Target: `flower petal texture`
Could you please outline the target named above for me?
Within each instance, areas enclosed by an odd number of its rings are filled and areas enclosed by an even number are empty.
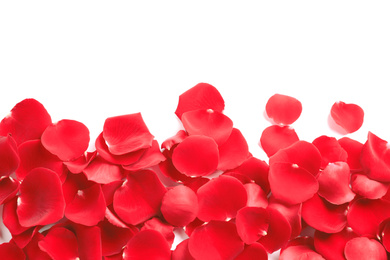
[[[347,260],[352,260],[371,259],[384,260],[388,259],[386,251],[382,245],[378,241],[364,237],[358,237],[352,239],[346,243],[345,250],[344,249],[345,256]]]
[[[335,123],[340,126],[348,133],[352,133],[356,131],[362,126],[364,117],[364,113],[363,109],[359,106],[355,104],[350,104],[340,101],[335,103],[334,103],[331,109],[331,114],[330,114]]]
[[[20,161],[20,160],[16,144],[13,138],[9,135],[5,136],[0,136],[0,159],[1,157],[0,164],[0,177],[3,176],[8,176],[12,174],[19,167]]]
[[[62,227],[57,227],[50,229],[46,236],[41,240],[38,244],[41,250],[47,253],[52,259],[65,260],[77,259],[79,256],[78,250],[77,239],[74,233],[67,229]]]
[[[299,117],[302,111],[302,105],[300,101],[290,96],[280,94],[276,94],[271,96],[267,102],[266,107],[266,112],[269,118],[273,120],[277,124],[281,124],[288,125],[294,123]]]
[[[229,170],[235,168],[239,166],[247,159],[249,155],[249,151],[247,142],[242,134],[237,128],[233,128],[231,134],[226,142],[222,145],[218,147],[219,151],[219,157],[218,170]]]
[[[278,151],[291,145],[299,140],[298,136],[293,128],[286,126],[272,125],[263,130],[260,140],[261,147],[263,148],[267,155],[269,157],[273,155]]]
[[[236,218],[237,231],[242,240],[247,244],[251,244],[257,241],[263,236],[267,234],[268,227],[269,223],[269,215],[267,210],[263,208],[253,207],[244,207],[238,211]]]

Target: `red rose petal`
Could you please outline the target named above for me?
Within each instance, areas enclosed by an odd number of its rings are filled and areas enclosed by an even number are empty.
[[[320,168],[321,162],[321,155],[317,148],[312,144],[305,141],[298,141],[290,146],[286,148],[280,150],[269,159],[269,165],[280,162],[285,163],[295,164],[308,171],[315,177],[318,173]]]
[[[2,176],[4,177],[0,177],[0,205],[1,205],[5,203],[14,197],[19,190],[19,182],[10,177],[8,177]]]
[[[179,130],[175,135],[167,139],[162,143],[161,148],[163,149],[170,150],[176,145],[182,142],[188,136],[187,132],[183,130]]]
[[[163,195],[166,193],[166,189],[153,171],[147,170],[129,173],[126,180],[120,188],[118,188],[114,195],[113,207],[115,211],[122,220],[130,224],[135,225],[139,224],[156,215],[159,211]]]
[[[197,228],[203,225],[204,223],[205,225],[205,222],[200,220],[200,219],[197,218],[189,224],[184,228],[184,230],[187,235],[187,236],[191,236],[192,232]]]
[[[10,114],[1,121],[0,126],[0,136],[5,136],[11,134],[15,140],[18,145],[28,140],[39,139],[46,128],[48,126],[51,124],[51,118],[47,111],[41,103],[34,99],[25,99],[14,106]]]
[[[96,156],[97,155],[97,151],[93,151],[95,152],[88,152],[83,154],[83,155],[76,159],[72,161],[64,162],[65,166],[66,165],[70,172],[75,174],[78,173],[82,172],[90,163]]]
[[[345,260],[344,253],[344,249],[347,242],[353,238],[357,236],[350,228],[346,228],[341,231],[337,233],[331,234],[324,233],[317,230],[314,235],[314,244],[316,251],[327,259],[341,260]]]
[[[265,208],[269,205],[268,204],[267,194],[262,190],[260,186],[255,183],[246,183],[248,184],[244,184],[247,194],[247,202],[246,206],[251,207],[260,207]]]
[[[5,136],[0,136],[0,159],[1,157],[0,164],[0,177],[3,176],[8,176],[12,174],[18,168],[20,161],[20,159],[18,153],[16,144],[13,138],[9,135]]]
[[[300,101],[292,97],[284,95],[279,94],[275,94],[267,100],[266,108],[266,112],[269,118],[273,120],[277,124],[281,124],[288,125],[294,123],[299,117],[302,111],[302,105]]]
[[[324,135],[317,138],[313,141],[313,143],[317,148],[321,154],[322,158],[321,164],[321,168],[325,168],[329,163],[339,162],[337,161],[346,162],[347,160],[348,155],[347,153],[341,146],[337,140],[333,137],[329,137]]]
[[[252,259],[261,260],[266,260],[268,259],[268,255],[265,249],[261,244],[257,243],[253,243],[253,244],[246,246],[242,252],[234,259],[237,260],[254,260]]]
[[[48,151],[57,156],[64,161],[68,161],[73,160],[79,157],[87,150],[89,143],[90,138],[88,128],[83,124],[77,121],[71,120],[62,120],[47,127],[45,131],[43,132],[41,140],[43,145]]]
[[[271,187],[272,193],[276,198],[288,204],[297,204],[305,201],[311,198],[318,190],[319,186],[317,181],[315,177],[309,172],[303,168],[289,163],[273,163],[270,167],[269,175],[269,179]]]
[[[296,246],[291,246],[285,249],[280,255],[280,260],[296,260],[300,259],[321,260],[326,260],[321,255],[317,253],[313,250],[306,246],[303,246],[300,245]]]
[[[383,227],[381,230],[381,233],[379,235],[381,239],[383,245],[388,252],[390,252],[390,219],[387,220],[382,223]]]
[[[190,136],[181,142],[175,149],[172,156],[172,161],[177,170],[184,174],[191,176],[203,176],[208,175],[212,173],[217,169],[219,156],[218,153],[218,149],[217,145],[213,139],[209,137],[203,136],[193,135],[195,136]]]
[[[361,164],[368,177],[371,179],[383,182],[390,182],[390,152],[389,145],[386,141],[381,139],[369,131],[367,141],[363,146],[361,154]]]
[[[29,229],[28,227],[24,227],[20,225],[16,211],[17,209],[17,196],[12,199],[4,204],[2,217],[3,223],[8,229],[12,235],[17,235]]]
[[[123,181],[119,180],[121,181],[115,181],[101,186],[102,190],[105,200],[107,206],[111,205],[113,203],[113,199],[115,191],[123,184]]]
[[[29,229],[17,235],[13,235],[12,237],[12,241],[20,248],[24,248],[31,240],[35,233],[39,232],[37,231],[42,227],[37,226],[35,227],[29,228]]]
[[[363,146],[363,144],[355,140],[351,139],[347,137],[344,137],[338,140],[338,141],[341,146],[347,153],[347,162],[351,170],[355,171],[357,170],[361,170],[362,167],[360,163],[360,157]]]
[[[384,260],[388,259],[386,251],[383,247],[378,241],[364,237],[358,237],[352,239],[346,243],[345,250],[344,249],[345,256],[347,260],[356,260],[367,259]]]
[[[299,140],[299,139],[294,129],[288,126],[273,125],[268,127],[263,131],[261,136],[260,141],[261,146],[266,153],[269,158],[279,150],[287,147]]]
[[[20,186],[20,194],[18,201],[17,214],[21,225],[24,226],[29,227],[37,225],[45,225],[54,223],[59,220],[64,216],[65,202],[59,177],[55,172],[45,168],[36,168],[29,172]]]
[[[241,240],[237,233],[236,227],[234,223],[230,222],[216,221],[210,221],[210,222],[194,230],[189,239],[188,247],[191,254],[195,259],[209,260],[232,260],[242,252],[244,248],[244,244]]]
[[[172,252],[172,256],[171,260],[195,260],[195,258],[193,258],[189,251],[188,246],[189,239],[185,239],[187,240],[184,240],[176,246],[175,250]]]
[[[104,124],[103,132],[103,136],[108,146],[109,151],[114,155],[121,155],[136,151],[142,149],[151,147],[154,136],[150,133],[140,113],[133,114],[125,115],[107,118]]]
[[[334,103],[331,109],[331,116],[335,123],[340,126],[348,133],[352,133],[356,131],[362,126],[364,117],[364,112],[362,108],[357,105],[353,104],[348,104],[341,101]]]
[[[255,207],[244,207],[237,212],[236,221],[237,231],[242,240],[247,244],[251,244],[257,241],[263,236],[267,234],[269,223],[269,214],[267,210],[263,208]]]
[[[188,187],[194,191],[196,193],[198,189],[208,182],[210,181],[210,179],[203,177],[195,177],[197,178],[193,178],[187,182],[184,183],[184,185]]]
[[[348,204],[339,205],[335,205],[331,204],[317,195],[316,193],[312,198],[303,203],[302,208],[302,217],[308,225],[320,231],[328,233],[336,233],[341,231],[346,226],[347,222],[347,216],[346,216]]]
[[[365,175],[363,174],[354,174],[351,178],[351,182],[352,190],[358,194],[366,198],[371,199],[377,199],[381,198],[386,194],[389,189],[390,185],[390,183],[384,183],[373,180],[372,180]]]
[[[163,215],[167,222],[175,226],[186,226],[196,218],[198,211],[198,200],[197,196],[193,190],[185,186],[176,186],[166,192],[162,200],[161,211]]]
[[[52,259],[47,253],[43,251],[39,248],[38,244],[44,237],[41,233],[37,232],[38,233],[35,233],[28,245],[23,249],[25,254],[27,257],[27,259],[51,260]]]
[[[179,183],[183,183],[190,182],[193,178],[181,173],[181,172],[178,171],[173,164],[172,160],[168,157],[167,156],[166,160],[159,163],[159,168],[163,175],[169,178],[174,181]],[[164,149],[163,154],[166,154],[166,150],[165,151]]]
[[[123,165],[123,169],[130,171],[135,171],[147,168],[154,166],[158,164],[166,159],[164,155],[160,152],[158,141],[154,140],[153,139],[152,146],[145,151],[138,161],[133,164],[129,165]]]
[[[143,230],[137,234],[128,242],[126,247],[123,253],[123,260],[143,260],[148,259],[171,260],[171,252],[169,247],[164,237],[158,232],[154,230]]]
[[[184,112],[181,119],[184,127],[189,135],[204,135],[213,138],[218,145],[221,145],[227,141],[232,131],[233,127],[233,123],[231,119],[225,115],[220,112],[210,109],[206,110],[197,110]]]
[[[0,244],[0,255],[2,258],[3,259],[22,260],[26,259],[25,255],[21,249],[19,247],[12,243],[2,243],[4,244]]]
[[[228,218],[234,218],[236,215],[238,210],[245,206],[247,202],[247,195],[246,190],[242,183],[233,177],[227,176],[219,176],[218,178],[212,179],[197,190],[199,206],[198,218],[204,221],[217,220],[225,220]]]
[[[147,230],[153,230],[157,231],[161,234],[162,234],[168,244],[169,248],[171,248],[174,241],[175,236],[174,231],[173,233],[174,228],[173,226],[163,221],[156,217],[145,222],[143,226],[140,230],[140,231]]]
[[[179,96],[179,102],[175,113],[180,119],[183,113],[190,111],[202,109],[204,110],[211,109],[218,112],[222,112],[225,106],[224,101],[221,95],[217,89],[211,85],[206,83],[199,83]]]
[[[75,259],[79,257],[77,242],[76,235],[75,237],[74,233],[65,228],[61,227],[55,227],[51,228],[47,234],[38,244],[41,250],[45,252],[54,259],[59,260],[66,260]]]
[[[120,166],[112,164],[104,160],[101,156],[96,156],[91,162],[83,171],[83,172],[88,179],[89,180],[96,182],[96,183],[105,184],[120,180],[122,179],[122,171]]]
[[[229,170],[235,168],[239,166],[248,158],[249,154],[248,145],[244,137],[241,132],[234,127],[228,139],[223,145],[219,146],[219,157],[218,170]]]
[[[252,180],[247,176],[240,173],[239,173],[232,171],[227,171],[229,172],[225,172],[220,175],[230,176],[233,177],[237,179],[244,184],[248,183],[252,183]]]
[[[102,259],[102,252],[101,231],[98,226],[88,227],[81,225],[73,224],[73,228],[77,239],[78,246],[80,258],[81,259],[89,260]]]
[[[319,187],[318,194],[329,202],[333,204],[340,205],[351,201],[355,197],[355,193],[351,191],[350,184],[350,170],[348,164],[344,162],[335,162],[327,165],[323,171],[319,174],[317,179],[319,183]]]

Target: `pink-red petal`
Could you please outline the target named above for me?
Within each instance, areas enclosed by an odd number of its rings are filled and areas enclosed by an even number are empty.
[[[361,170],[362,167],[360,161],[360,157],[363,146],[363,144],[357,141],[347,137],[344,137],[338,140],[338,141],[340,145],[347,153],[347,162],[351,170],[355,171],[357,170]]]
[[[120,166],[113,164],[110,163],[105,160],[100,156],[96,156],[91,162],[83,171],[83,172],[89,180],[96,182],[96,183],[105,184],[120,180],[122,179],[122,171]]]
[[[324,135],[317,138],[313,141],[313,143],[317,148],[321,154],[322,158],[321,164],[321,168],[325,168],[329,163],[339,162],[337,161],[346,162],[347,160],[348,155],[347,153],[341,146],[337,140],[333,137],[329,137]]]
[[[390,185],[390,183],[385,183],[373,180],[372,180],[366,176],[368,175],[362,174],[357,173],[352,175],[351,180],[351,186],[353,191],[358,194],[366,198],[371,199],[377,199],[381,198],[388,192]]]
[[[275,154],[279,150],[287,147],[299,140],[299,139],[294,129],[288,126],[272,125],[263,130],[262,134],[260,138],[260,142],[261,146],[266,153],[268,157],[270,157]]]
[[[236,221],[237,232],[244,243],[251,244],[259,240],[262,236],[267,235],[268,228],[270,220],[269,219],[269,214],[267,210],[263,208],[255,207],[244,207],[237,212]]]
[[[331,114],[330,114],[335,123],[340,126],[348,133],[352,133],[356,131],[362,126],[364,117],[364,113],[363,109],[359,106],[355,104],[348,104],[341,101],[334,103],[331,109]]]
[[[12,135],[9,135],[5,136],[0,136],[0,159],[1,157],[0,164],[0,177],[3,176],[8,176],[15,172],[15,171],[18,167],[20,162],[19,154],[18,153],[16,144],[14,140],[11,136]]]
[[[129,165],[123,165],[123,169],[130,171],[135,171],[147,168],[154,166],[158,164],[166,159],[164,155],[160,151],[158,142],[155,140],[152,141],[152,146],[145,151],[138,161],[133,164]]]
[[[8,177],[2,176],[4,177],[0,177],[0,205],[4,204],[5,203],[14,197],[19,190],[19,182],[10,177]]]
[[[235,259],[236,260],[254,260],[252,259],[261,260],[266,260],[268,259],[268,255],[264,247],[259,243],[254,243],[250,245],[247,245],[244,249]]]
[[[2,243],[4,244],[0,244],[0,256],[3,258],[1,259],[24,260],[27,258],[23,252],[19,247],[12,243]]]
[[[74,233],[67,229],[62,227],[52,227],[49,231],[45,237],[41,241],[37,242],[41,250],[45,252],[54,259],[59,260],[73,260],[78,258],[79,256],[78,250],[77,239]]]
[[[229,170],[237,167],[241,165],[249,156],[249,152],[248,145],[244,137],[241,132],[237,129],[233,127],[231,134],[227,140],[224,144],[219,146],[219,157],[218,170]]]
[[[353,238],[358,237],[350,228],[346,228],[341,231],[337,233],[331,234],[326,233],[318,231],[315,232],[314,237],[314,244],[316,251],[327,259],[341,260],[345,260],[344,253],[344,249],[347,242]]]
[[[345,246],[344,253],[347,260],[356,260],[367,259],[384,260],[388,259],[386,251],[382,245],[378,241],[364,237],[357,237],[348,241]]]
[[[277,124],[281,124],[288,125],[294,123],[299,117],[302,111],[302,105],[300,101],[290,96],[280,94],[276,94],[271,96],[267,102],[266,106],[266,110],[267,116],[271,119]]]

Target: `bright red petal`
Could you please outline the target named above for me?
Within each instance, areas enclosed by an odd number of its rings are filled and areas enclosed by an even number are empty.
[[[223,145],[219,146],[219,157],[218,170],[229,170],[235,168],[239,166],[248,158],[249,154],[248,145],[244,137],[241,132],[234,127],[228,139]]]
[[[268,259],[268,255],[265,249],[261,244],[257,243],[253,243],[253,244],[246,246],[242,252],[234,259],[237,260],[254,260],[252,259],[261,260],[266,260]]]
[[[89,152],[85,153],[81,156],[78,158],[72,161],[64,162],[65,166],[66,165],[70,172],[75,174],[78,173],[82,172],[90,163],[96,156],[97,155],[97,151],[96,150],[93,152]]]
[[[294,129],[288,126],[273,125],[268,127],[263,131],[261,136],[260,141],[261,146],[266,153],[268,157],[270,157],[275,154],[279,150],[287,147],[299,140],[299,139]]]
[[[102,259],[102,250],[101,231],[98,226],[88,227],[81,225],[73,224],[73,228],[77,239],[78,246],[80,258],[81,259],[89,260]]]
[[[8,229],[12,235],[16,235],[20,234],[25,231],[28,230],[28,227],[24,227],[20,225],[16,210],[17,210],[17,196],[12,199],[4,204],[3,210],[2,219],[4,226],[8,228]]]
[[[331,116],[335,123],[340,126],[348,133],[352,133],[356,131],[362,126],[364,117],[364,112],[362,108],[357,105],[353,104],[347,104],[341,101],[334,103],[331,109]]]
[[[138,161],[133,164],[129,165],[123,165],[123,169],[130,171],[135,171],[147,168],[154,166],[158,164],[166,159],[164,155],[160,152],[158,141],[154,140],[153,139],[152,146],[145,151]]]
[[[371,199],[377,199],[381,198],[386,194],[389,189],[390,185],[390,183],[384,183],[373,180],[372,180],[365,175],[363,174],[354,174],[351,178],[351,182],[352,190],[358,194],[366,198]]]
[[[2,176],[4,177],[0,177],[0,205],[1,205],[5,203],[14,197],[19,190],[19,182],[10,177],[6,177]]]
[[[364,237],[358,237],[354,238],[347,242],[344,251],[345,256],[347,260],[356,260],[367,259],[384,260],[388,259],[386,251],[382,245],[378,241]]]
[[[169,178],[174,181],[179,183],[183,183],[190,182],[193,178],[186,175],[178,171],[173,164],[172,159],[168,157],[166,157],[166,160],[161,162],[159,165],[159,168],[163,175]],[[162,154],[166,154],[167,153],[165,149]]]
[[[329,163],[339,162],[346,162],[348,156],[347,152],[343,149],[339,143],[334,137],[329,137],[324,135],[317,138],[313,141],[313,143],[317,148],[321,154],[322,158],[321,164],[321,168],[325,168]]]
[[[3,176],[8,176],[15,172],[15,171],[18,167],[19,166],[20,160],[18,153],[16,144],[13,138],[9,135],[5,136],[0,136],[0,159],[1,157],[0,164],[0,177]]]
[[[37,232],[38,233],[35,233],[28,245],[23,249],[25,254],[26,254],[28,260],[29,259],[50,260],[52,259],[47,253],[43,251],[39,248],[38,244],[44,237],[41,233]]]
[[[351,170],[355,171],[357,170],[361,170],[362,167],[360,163],[360,157],[363,146],[363,144],[355,140],[351,139],[347,137],[344,137],[338,140],[338,141],[341,146],[347,153],[347,162]]]
[[[96,182],[96,183],[105,184],[120,180],[122,179],[122,171],[120,166],[113,164],[110,163],[104,160],[101,156],[96,156],[91,162],[83,171],[83,172],[89,180]]]
[[[193,258],[189,251],[188,246],[189,239],[185,239],[187,240],[184,240],[176,246],[175,250],[172,252],[172,256],[171,260],[195,260],[195,258]]]
[[[61,227],[55,227],[51,228],[47,234],[38,244],[41,250],[45,252],[54,259],[59,260],[68,260],[75,259],[79,257],[77,241],[76,237],[74,233],[65,228]]]
[[[3,258],[1,259],[24,260],[27,258],[23,252],[19,247],[12,243],[2,243],[4,244],[0,244],[0,256]]]
[[[111,205],[112,204],[115,191],[123,184],[123,181],[119,180],[120,181],[115,181],[107,184],[101,185],[102,190],[105,200],[107,206]]]
[[[277,124],[281,124],[288,125],[294,123],[299,117],[302,111],[302,105],[300,101],[292,97],[280,94],[276,94],[270,97],[266,105],[266,112],[269,118],[273,120]]]
[[[236,221],[237,231],[242,240],[247,244],[251,244],[257,241],[263,236],[267,235],[267,232],[270,220],[269,219],[269,214],[267,210],[263,208],[253,207],[244,207],[237,212]]]
[[[199,83],[179,96],[179,102],[175,113],[180,119],[183,113],[190,111],[201,109],[205,110],[210,109],[219,112],[223,111],[225,106],[224,101],[221,95],[217,89],[211,85],[206,83]]]
[[[347,242],[353,238],[357,236],[350,228],[345,228],[340,232],[332,234],[329,234],[318,231],[315,232],[314,237],[314,244],[316,251],[327,259],[341,260],[345,260],[344,253],[344,249]]]
[[[385,221],[383,221],[381,226],[383,226],[380,230],[381,233],[379,235],[381,239],[383,245],[388,252],[390,252],[390,219],[389,219]]]
[[[71,120],[62,120],[47,127],[45,131],[43,132],[41,140],[43,145],[48,151],[57,156],[64,161],[68,161],[73,160],[79,157],[87,150],[89,143],[90,138],[88,128],[83,124],[77,121]]]
[[[162,143],[161,148],[163,149],[170,150],[176,145],[182,142],[188,136],[187,132],[183,130],[179,130],[175,135],[167,139]]]
[[[269,205],[268,204],[267,194],[263,191],[261,187],[255,183],[246,183],[248,184],[244,184],[244,186],[247,192],[247,202],[246,206],[251,207],[260,207],[265,208]]]
[[[169,248],[171,248],[174,241],[175,235],[173,232],[174,228],[173,226],[160,219],[156,217],[145,222],[140,231],[147,230],[153,230],[157,231],[161,234],[162,234],[168,244]]]
[[[299,245],[297,246],[291,246],[285,249],[281,254],[279,259],[282,260],[326,260],[322,256],[313,250],[306,246],[303,246]]]

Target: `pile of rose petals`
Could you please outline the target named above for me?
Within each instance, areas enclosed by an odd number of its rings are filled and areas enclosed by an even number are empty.
[[[138,113],[107,118],[95,143],[96,151],[86,152],[90,142],[89,131],[83,123],[72,120],[63,120],[53,123],[44,106],[34,99],[26,99],[17,104],[0,124],[0,202],[3,208],[2,221],[12,235],[11,241],[0,245],[0,256],[4,259],[115,260],[124,259],[220,260],[231,259],[267,259],[269,254],[281,249],[279,259],[369,259],[386,260],[390,254],[390,144],[370,132],[364,144],[347,137],[338,139],[328,136],[320,136],[311,142],[300,140],[292,125],[302,113],[302,104],[295,98],[278,94],[271,97],[265,107],[267,117],[273,124],[263,131],[259,143],[269,157],[268,162],[252,156],[242,133],[223,112],[225,103],[217,88],[202,82],[180,95],[176,113],[184,128],[159,145]],[[357,131],[363,123],[364,112],[358,105],[336,102],[330,110],[331,119],[348,134]],[[181,232],[189,237],[173,247],[175,236]],[[169,178],[177,184],[168,187],[162,183],[162,178]]]

